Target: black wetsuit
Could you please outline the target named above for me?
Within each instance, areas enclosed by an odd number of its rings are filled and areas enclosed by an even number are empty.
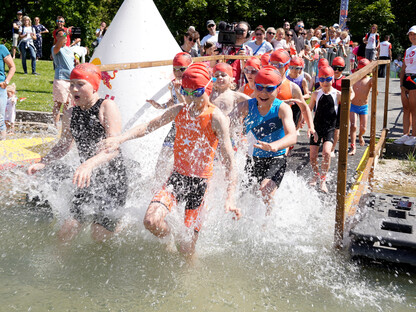
[[[311,136],[310,143],[312,145],[320,145],[322,140],[322,142],[329,141],[333,142],[334,134],[335,129],[339,119],[339,109],[337,101],[337,90],[333,89],[329,94],[326,94],[321,90],[318,91],[315,108],[316,108],[314,119],[314,126],[319,138],[317,142],[314,142],[313,136]]]
[[[93,222],[103,226],[110,231],[114,231],[121,213],[116,211],[125,205],[126,201],[128,187],[126,170],[121,153],[107,163],[95,168],[92,174],[90,187],[78,189],[74,197],[71,212],[78,221],[83,222],[87,221],[85,208],[89,209],[93,211]],[[77,146],[81,163],[96,155],[97,151],[97,144],[102,140],[106,138],[105,130],[99,119],[99,112],[103,99],[99,99],[89,110],[83,110],[79,107],[74,107],[72,113],[70,127],[72,134]]]

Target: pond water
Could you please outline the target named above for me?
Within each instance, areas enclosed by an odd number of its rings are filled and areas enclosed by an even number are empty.
[[[62,245],[57,238],[57,230],[67,214],[69,194],[72,187],[69,180],[52,187],[38,179],[29,177],[20,169],[1,173],[0,200],[0,299],[2,311],[310,311],[408,311],[416,309],[415,269],[371,264],[360,264],[349,259],[348,252],[333,249],[335,195],[324,196],[309,187],[304,179],[291,172],[287,173],[277,194],[275,208],[270,217],[264,217],[265,207],[255,194],[240,190],[239,205],[245,215],[239,222],[232,220],[232,216],[223,212],[225,178],[218,172],[214,175],[208,197],[208,213],[197,244],[197,260],[191,265],[176,251],[173,244],[166,248],[166,242],[155,238],[143,228],[142,220],[152,195],[150,184],[152,169],[143,169],[140,177],[135,170],[131,171],[131,191],[123,221],[127,227],[119,235],[104,243],[92,242],[88,227],[68,245]],[[183,224],[183,207],[179,207],[167,217],[175,236],[183,235],[186,230]],[[49,201],[51,208],[36,208],[26,200],[26,193],[30,196],[40,195]]]

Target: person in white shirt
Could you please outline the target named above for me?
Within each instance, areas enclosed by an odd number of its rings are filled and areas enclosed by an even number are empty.
[[[389,43],[390,37],[391,36],[387,35],[386,35],[383,42],[380,43],[378,51],[379,56],[378,59],[381,60],[391,60],[392,58],[392,46],[390,42]],[[385,78],[386,72],[386,66],[385,64],[379,66],[378,77],[381,78]]]
[[[258,26],[255,30],[255,38],[257,39],[245,43],[245,45],[250,47],[253,51],[253,55],[260,55],[274,51],[273,47],[270,43],[265,40],[265,35],[266,31],[265,30],[262,26]]]
[[[212,20],[208,20],[206,24],[209,34],[203,37],[203,38],[200,43],[202,48],[205,44],[207,41],[214,43],[214,45],[216,45],[218,41],[218,33],[216,30],[216,25],[214,21]]]
[[[401,71],[403,64],[401,55],[397,55],[397,57],[393,62],[394,66],[395,78],[399,78],[398,77]]]
[[[396,144],[402,144],[410,146],[416,146],[416,24],[409,29],[407,34],[412,46],[406,50],[402,69],[400,73],[400,78],[401,96],[403,108],[403,136],[393,142]],[[411,129],[412,131],[412,135],[410,135]]]
[[[25,74],[27,74],[26,55],[28,49],[31,57],[32,73],[34,75],[40,75],[36,71],[36,49],[33,41],[37,39],[36,33],[29,16],[23,16],[23,24],[19,30],[19,35],[20,41],[18,46],[21,54],[22,62],[22,66]]]
[[[363,37],[363,42],[366,44],[365,57],[366,58],[371,61],[375,60],[376,56],[376,51],[378,50],[380,42],[379,39],[379,35],[377,31],[378,26],[374,23],[371,28],[371,32],[366,34],[364,38]]]

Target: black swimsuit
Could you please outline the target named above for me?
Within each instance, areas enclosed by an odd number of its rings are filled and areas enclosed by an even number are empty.
[[[124,207],[126,200],[128,187],[126,170],[121,152],[115,158],[95,169],[92,174],[90,187],[86,188],[78,189],[74,197],[71,212],[76,219],[81,222],[85,222],[87,213],[86,208],[93,209],[93,222],[103,226],[110,231],[114,231],[120,217],[117,211],[119,207]],[[82,163],[97,154],[97,144],[102,140],[106,138],[105,130],[99,119],[99,112],[103,99],[99,99],[89,110],[83,110],[79,107],[74,107],[72,113],[70,127],[72,134],[77,146],[80,159]]]

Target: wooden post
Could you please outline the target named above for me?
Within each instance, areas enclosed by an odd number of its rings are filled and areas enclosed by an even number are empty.
[[[370,159],[375,157],[375,150],[376,128],[376,124],[377,104],[378,82],[378,66],[376,66],[373,70],[372,85],[372,89],[371,112],[371,125],[370,138],[369,155]],[[369,177],[369,180],[370,188],[374,177],[374,164],[371,169]]]
[[[338,166],[337,187],[337,201],[335,221],[335,248],[341,248],[342,246],[343,235],[344,229],[345,209],[346,193],[347,171],[348,145],[349,130],[350,98],[350,79],[343,79],[341,85],[342,90],[341,99],[341,103],[339,109],[341,110],[340,115],[340,125],[339,148]]]
[[[384,129],[387,128],[387,123],[388,109],[389,89],[390,71],[390,62],[385,65],[387,69],[385,79],[386,79],[385,84],[385,93],[384,110],[383,127]]]

